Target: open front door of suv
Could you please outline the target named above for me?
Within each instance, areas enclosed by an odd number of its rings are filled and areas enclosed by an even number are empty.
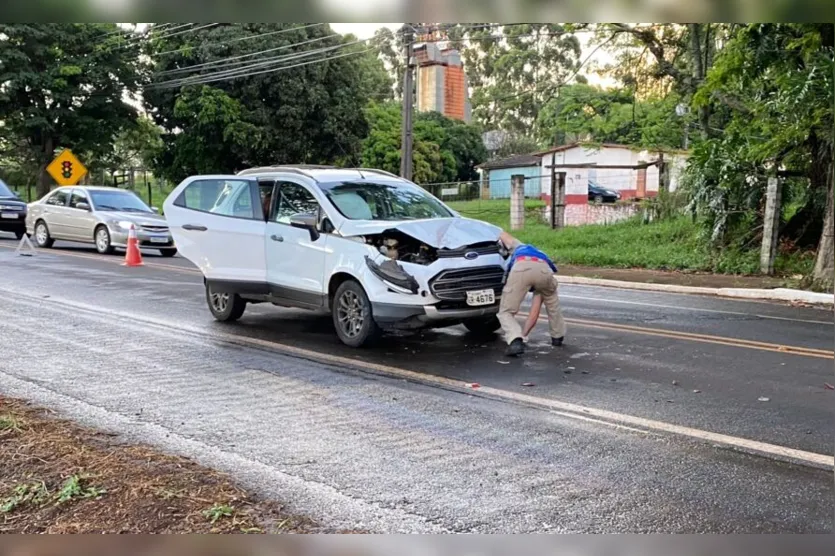
[[[218,282],[232,282],[238,285],[235,289],[266,288],[265,234],[266,226],[257,181],[248,177],[228,175],[189,176],[166,199],[163,206],[165,216],[180,254],[200,268],[207,280]]]

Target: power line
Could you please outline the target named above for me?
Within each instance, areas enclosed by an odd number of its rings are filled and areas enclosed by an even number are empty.
[[[155,74],[158,76],[186,72],[191,69],[218,65],[235,60],[256,56],[267,53],[291,48],[324,40],[329,38],[340,37],[339,33],[318,37],[300,42],[251,53],[220,59],[175,69],[162,71]],[[237,62],[239,63],[249,63],[248,62]]]
[[[247,40],[280,34],[292,31],[300,30],[318,26],[326,25],[326,23],[315,23],[297,27],[293,27],[270,32],[257,34],[243,37],[239,37],[225,41],[214,43],[211,44],[214,46],[219,46]],[[152,54],[156,57],[186,51],[190,47],[184,46],[179,48]]]
[[[175,88],[184,85],[190,85],[203,84],[234,79],[242,77],[249,77],[262,74],[276,72],[328,61],[349,56],[359,55],[373,50],[373,48],[367,48],[367,49],[335,55],[300,63],[257,71],[219,77],[217,77],[213,74],[207,75],[208,79],[200,79],[183,83],[182,80],[171,80],[180,83],[176,84],[169,84],[164,87],[159,84],[154,84],[145,88]]]
[[[271,58],[260,62],[236,68],[182,78],[173,79],[153,84],[154,87],[171,86],[179,86],[191,84],[208,82],[206,78],[216,81],[226,77],[243,77],[254,73],[248,72],[248,70],[264,67],[328,52],[360,43],[368,39],[343,43],[338,45],[295,53]]]

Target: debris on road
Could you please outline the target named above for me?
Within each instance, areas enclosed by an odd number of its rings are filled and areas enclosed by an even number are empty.
[[[697,389],[695,389],[694,388],[693,393],[701,393],[701,390]]]
[[[824,388],[828,390],[835,390],[835,386],[832,386],[834,385],[828,383],[824,383]]]
[[[508,361],[497,360],[497,363],[506,365],[507,364],[511,363]]]
[[[87,429],[70,422],[53,418],[44,410],[33,408],[24,402],[0,396],[0,504],[0,534],[28,534],[123,533],[136,534],[317,532],[318,526],[306,518],[286,514],[279,504],[263,500],[235,485],[231,477],[201,466],[185,458],[165,455],[145,446],[133,446],[115,442],[110,435]]]
[[[672,385],[677,386],[679,384],[678,381],[674,380],[672,381]]]
[[[480,384],[478,383],[468,383],[466,386],[469,388],[476,389],[480,388]]]
[[[526,387],[531,387],[535,386],[535,384],[530,382],[525,382],[521,384],[523,385],[521,386]]]
[[[570,356],[570,359],[579,359],[590,356],[590,353],[586,352],[581,352]]]
[[[758,401],[763,402],[769,402],[770,400],[770,398],[766,397],[760,397],[759,396]]]

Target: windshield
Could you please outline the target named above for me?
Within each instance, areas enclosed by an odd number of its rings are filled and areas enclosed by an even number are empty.
[[[321,184],[321,188],[331,202],[344,217],[353,220],[366,220],[389,221],[426,219],[435,218],[447,218],[455,216],[442,203],[417,186],[404,183],[378,183],[361,181],[363,182],[339,182],[331,184]]]
[[[147,213],[154,213],[138,196],[131,192],[114,190],[115,191],[91,190],[89,192],[95,210],[104,211],[138,212]]]
[[[15,195],[5,183],[3,180],[0,180],[0,197],[16,197]]]

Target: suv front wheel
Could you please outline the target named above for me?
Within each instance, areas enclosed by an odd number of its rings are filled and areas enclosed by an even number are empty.
[[[382,332],[374,320],[370,302],[362,286],[354,280],[347,280],[338,287],[333,299],[332,308],[333,322],[339,339],[345,344],[351,347],[359,347],[369,345],[379,338]]]
[[[215,292],[207,283],[206,288],[206,297],[209,308],[212,314],[216,320],[224,322],[233,322],[239,319],[243,314],[246,308],[246,301],[236,294],[225,292]]]
[[[494,316],[469,319],[463,322],[464,326],[471,332],[474,334],[485,335],[494,333],[502,327],[497,316],[493,315]]]

